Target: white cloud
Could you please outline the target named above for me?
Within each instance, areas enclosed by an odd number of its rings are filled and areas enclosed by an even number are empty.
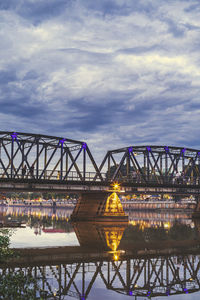
[[[137,144],[165,142],[176,143],[176,136],[181,132],[181,141],[192,146],[197,146],[196,128],[199,112],[200,61],[199,52],[199,33],[200,23],[198,10],[191,10],[190,5],[198,2],[192,1],[158,1],[153,3],[144,1],[126,1],[110,2],[110,8],[106,7],[104,1],[96,2],[74,1],[72,5],[66,6],[64,2],[60,0],[59,5],[64,5],[62,11],[56,7],[54,16],[48,6],[45,10],[38,11],[43,1],[39,5],[30,2],[23,5],[33,5],[35,9],[22,10],[22,6],[8,10],[0,10],[1,22],[0,33],[1,45],[0,70],[9,74],[0,76],[0,100],[2,104],[1,128],[9,130],[11,126],[16,126],[15,130],[22,130],[27,127],[29,132],[52,133],[58,135],[68,134],[72,138],[86,140],[96,152],[99,158],[106,149],[125,146],[135,140]],[[27,120],[27,106],[30,107],[30,124]],[[14,110],[9,109],[6,103],[10,103]],[[10,74],[15,74],[12,80]],[[31,113],[34,107],[35,113]]]

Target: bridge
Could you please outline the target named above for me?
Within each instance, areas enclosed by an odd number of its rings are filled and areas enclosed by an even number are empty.
[[[107,189],[114,181],[119,181],[125,191],[141,192],[146,191],[155,193],[156,190],[166,192],[168,188],[172,192],[191,193],[199,193],[200,189],[200,150],[166,146],[131,146],[119,149],[108,151],[99,167],[96,162],[88,146],[85,142],[59,137],[26,133],[6,132],[0,132],[0,189],[44,190],[48,188],[52,190],[100,190]]]
[[[47,191],[66,192],[73,191],[83,193],[88,197],[95,198],[97,202],[101,203],[101,199],[96,197],[97,192],[105,196],[109,194],[110,185],[117,181],[121,184],[121,192],[140,194],[145,193],[164,193],[199,196],[200,192],[200,150],[195,149],[165,146],[131,146],[119,149],[108,151],[99,167],[98,166],[86,142],[69,139],[67,138],[16,132],[0,132],[0,189],[3,191]]]

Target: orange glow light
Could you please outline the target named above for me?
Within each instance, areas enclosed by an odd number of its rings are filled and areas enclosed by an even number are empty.
[[[120,190],[120,184],[116,182],[115,183],[114,182],[112,186],[114,190]]]

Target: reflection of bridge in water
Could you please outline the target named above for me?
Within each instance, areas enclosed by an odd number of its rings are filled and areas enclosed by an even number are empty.
[[[6,274],[18,269],[24,270],[25,274],[31,274],[37,279],[37,283],[34,287],[35,291],[35,299],[40,299],[41,296],[52,299],[64,299],[69,296],[82,300],[95,298],[95,288],[100,286],[107,289],[107,292],[115,292],[129,296],[135,296],[135,299],[140,296],[147,296],[151,297],[190,293],[200,291],[200,238],[199,234],[200,230],[199,223],[195,221],[195,227],[189,231],[184,225],[180,228],[183,236],[179,235],[180,231],[173,229],[172,236],[174,236],[174,240],[170,237],[167,241],[160,239],[160,233],[165,234],[156,228],[150,230],[151,235],[147,237],[144,228],[133,228],[129,234],[132,232],[132,239],[129,240],[130,236],[126,234],[124,239],[123,233],[126,228],[124,224],[111,226],[110,224],[103,224],[99,225],[90,223],[81,224],[77,223],[73,224],[80,246],[72,247],[64,247],[40,249],[20,249],[21,257],[15,258],[4,266],[1,266],[1,273]],[[145,239],[139,239],[143,233]],[[169,234],[169,227],[165,236]]]
[[[70,296],[80,300],[89,299],[94,299],[95,297],[90,298],[89,295],[95,295],[92,290],[93,286],[95,287],[97,281],[109,290],[119,293],[132,296],[135,295],[135,299],[140,296],[148,296],[153,297],[179,294],[192,293],[200,291],[200,264],[198,256],[187,254],[189,255],[173,255],[150,257],[124,257],[116,261],[102,258],[101,260],[96,259],[92,259],[85,262],[67,263],[65,262],[56,264],[38,264],[34,266],[18,267],[13,266],[0,270],[5,274],[18,269],[24,270],[25,274],[33,274],[37,281],[37,286],[35,286],[35,299],[40,299],[40,296],[47,296],[42,299],[65,299],[64,296]]]

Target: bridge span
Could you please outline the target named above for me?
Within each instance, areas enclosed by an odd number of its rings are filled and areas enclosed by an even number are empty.
[[[86,142],[69,139],[68,138],[17,132],[0,132],[0,189],[3,191],[36,191],[69,192],[73,191],[82,194],[91,194],[91,197],[97,198],[95,193],[102,194],[102,197],[110,195],[110,185],[117,181],[121,184],[120,192],[139,194],[149,193],[191,195],[195,195],[197,199],[200,194],[200,150],[180,147],[147,145],[148,146],[131,146],[119,149],[108,151],[100,165],[97,164]]]
[[[199,194],[200,190],[200,150],[185,148],[165,146],[131,146],[119,149],[108,151],[99,167],[96,162],[88,146],[85,142],[59,137],[26,133],[6,132],[0,132],[0,190],[17,190],[44,191],[48,190],[66,192],[71,191],[104,191],[108,189],[113,182],[118,181],[121,185],[122,191],[138,193],[157,193]]]

